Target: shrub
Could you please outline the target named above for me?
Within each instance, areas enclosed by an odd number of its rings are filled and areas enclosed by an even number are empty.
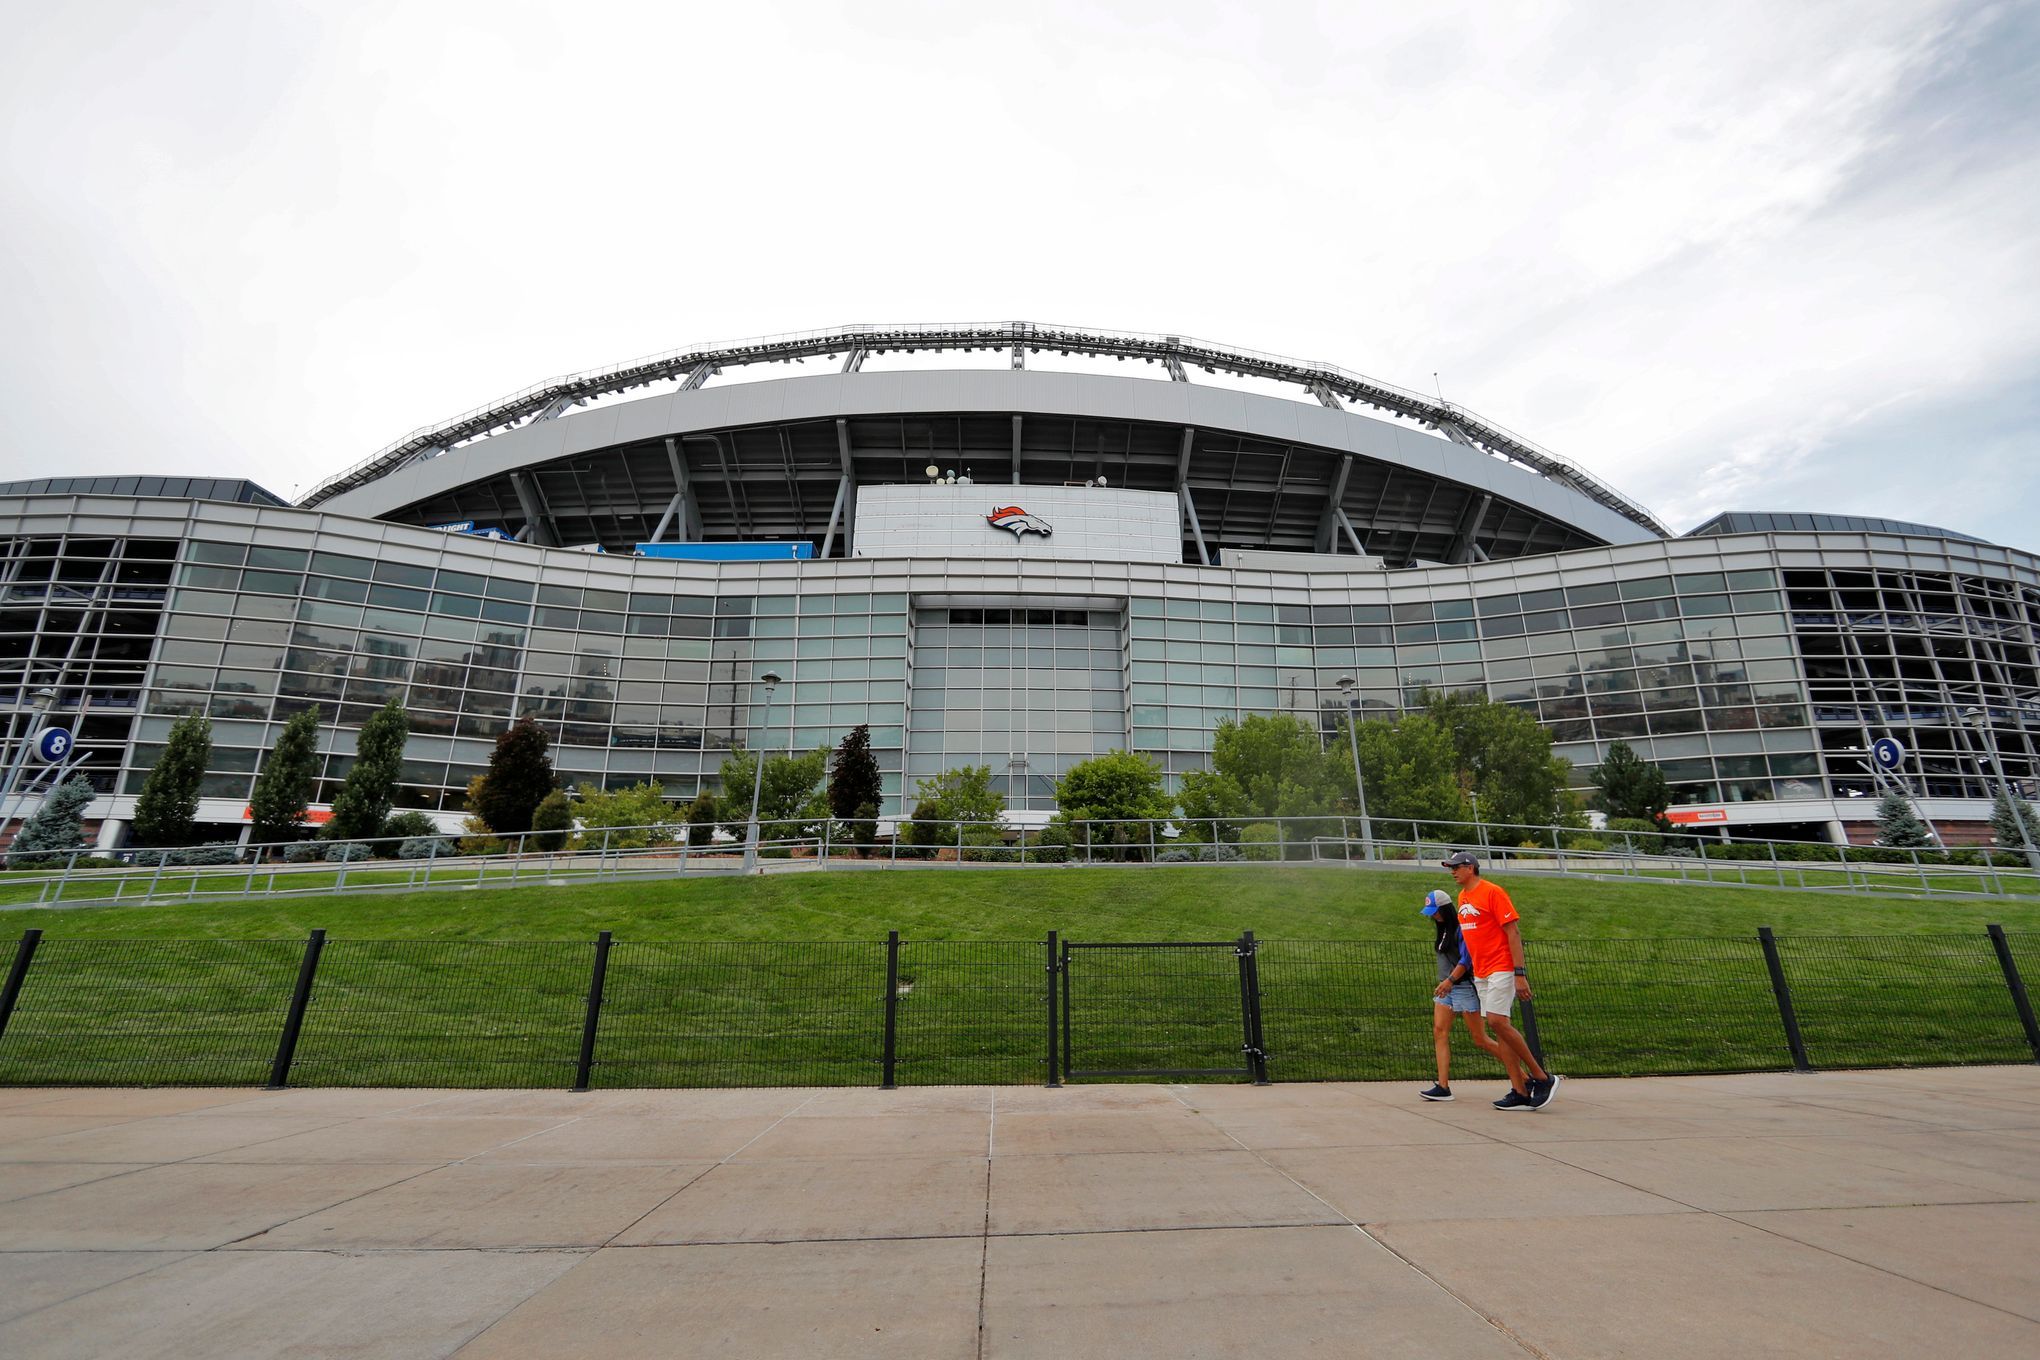
[[[284,862],[293,864],[315,862],[321,858],[326,845],[316,841],[299,841],[285,846],[282,853]]]
[[[396,813],[388,818],[378,833],[380,837],[392,839],[439,835],[438,823],[428,814],[415,808]]]
[[[1657,824],[1645,818],[1627,817],[1613,817],[1607,821],[1608,842],[1611,847],[1645,855],[1660,855],[1664,848],[1664,838]]]
[[[435,836],[407,838],[398,849],[397,857],[404,860],[431,859],[448,857],[454,854],[454,843],[450,838]]]
[[[1071,840],[1069,827],[1065,820],[1057,815],[1032,840],[1030,858],[1042,863],[1065,863],[1069,861]]]
[[[330,863],[347,863],[373,857],[370,847],[364,843],[352,841],[332,841],[325,845],[324,859]]]
[[[1243,829],[1240,836],[1242,858],[1252,861],[1273,861],[1280,857],[1279,839],[1280,831],[1276,825],[1269,823],[1253,823]]]
[[[1236,862],[1242,858],[1241,853],[1230,846],[1195,843],[1189,845],[1177,845],[1158,854],[1156,862],[1161,863],[1219,862]]]
[[[167,865],[185,867],[227,864],[237,862],[240,856],[239,846],[233,842],[218,842],[142,853],[150,857],[145,859],[138,856],[137,863],[155,864],[160,862]]]

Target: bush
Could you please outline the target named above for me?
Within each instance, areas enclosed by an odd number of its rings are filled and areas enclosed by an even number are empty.
[[[439,835],[438,823],[429,815],[414,808],[393,814],[383,825],[378,833],[380,837],[392,840]]]
[[[1566,848],[1579,852],[1605,852],[1609,846],[1604,839],[1593,836],[1570,835],[1563,838]]]
[[[1052,819],[1032,840],[1030,858],[1041,863],[1067,863],[1070,855],[1071,836],[1067,822],[1059,816]]]
[[[143,850],[137,853],[134,862],[138,865],[163,865],[185,867],[227,864],[237,862],[240,857],[239,846],[233,842],[219,842],[168,849]]]
[[[1251,861],[1274,861],[1280,857],[1279,839],[1280,831],[1276,825],[1268,823],[1253,823],[1243,829],[1240,836],[1242,858]]]
[[[324,846],[324,860],[330,863],[345,863],[372,858],[371,848],[364,843],[352,841],[331,841]]]
[[[1608,843],[1613,848],[1646,855],[1660,855],[1664,848],[1664,837],[1658,825],[1646,818],[1616,817],[1607,821]]]
[[[449,838],[436,836],[408,837],[398,849],[397,857],[404,860],[432,859],[448,857],[454,855],[454,842]]]
[[[299,841],[285,846],[282,853],[283,862],[295,864],[315,862],[321,858],[326,845],[316,841]]]
[[[1242,859],[1241,853],[1230,846],[1195,843],[1188,845],[1177,845],[1158,854],[1156,863],[1221,862],[1236,862]]]

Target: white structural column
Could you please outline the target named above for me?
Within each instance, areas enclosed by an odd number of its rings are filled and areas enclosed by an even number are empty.
[[[1183,514],[1199,556],[1201,565],[1210,566],[1212,561],[1201,527],[1188,479],[1188,475],[1196,434],[1194,427],[1185,427],[1179,459],[1177,490]]]
[[[561,547],[561,538],[533,474],[523,470],[511,471],[510,479],[521,509],[526,519],[526,524],[516,537],[522,541],[530,541],[544,547]]]
[[[837,419],[835,423],[838,442],[841,473],[820,556],[830,558],[840,528],[844,543],[843,557],[852,555],[856,492],[857,487],[847,420]]]
[[[1341,455],[1315,535],[1315,550],[1319,553],[1337,553],[1338,516],[1345,489],[1353,465],[1353,454]]]

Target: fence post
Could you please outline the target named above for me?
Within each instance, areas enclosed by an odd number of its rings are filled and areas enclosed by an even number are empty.
[[[1986,927],[2026,1036],[2029,1046],[2034,1053],[2036,1062],[2040,1062],[2040,1022],[2036,1022],[2035,1013],[2015,960],[2012,954],[2002,925],[1993,923]],[[4,1024],[4,1003],[0,1003],[0,1024]]]
[[[1060,978],[1058,963],[1058,932],[1049,930],[1046,940],[1047,1011],[1047,1087],[1054,1088],[1061,1086],[1058,1067],[1058,994]]]
[[[1267,1067],[1262,1035],[1256,942],[1252,930],[1242,932],[1236,945],[1242,1005],[1243,1047],[1252,1081],[1257,1085],[1268,1085]]]
[[[424,874],[424,887],[430,889],[434,864],[436,860],[436,849],[440,839],[436,834],[428,841],[428,851]]]
[[[586,1092],[589,1088],[596,1046],[599,1018],[603,997],[607,963],[612,941],[612,931],[602,930],[598,934],[574,1086],[575,1092]]]
[[[1759,928],[1758,934],[1774,993],[1779,1009],[1794,1067],[1798,1071],[1812,1071],[1778,950],[1772,927],[1764,926]]]
[[[268,1089],[283,1089],[287,1084],[326,934],[325,929],[313,929],[308,936],[279,1044],[272,1065]]]
[[[23,986],[29,967],[43,934],[40,928],[30,928],[23,932],[5,982],[4,987],[0,987],[0,1036],[4,1033]]]
[[[898,930],[890,930],[887,937],[885,1010],[882,1055],[882,1089],[896,1089],[896,1051],[899,980],[898,964],[900,938]]]
[[[964,830],[962,821],[957,821],[956,826],[956,862],[959,868],[963,862],[963,836]]]
[[[1070,1054],[1071,1046],[1071,1010],[1070,971],[1072,956],[1069,943],[1065,939],[1060,945],[1061,1036],[1061,1071],[1063,1079],[1067,1081],[1071,1068]]]
[[[513,889],[518,885],[521,869],[521,863],[527,848],[527,833],[519,833],[517,846],[512,859],[512,869],[510,885]]]

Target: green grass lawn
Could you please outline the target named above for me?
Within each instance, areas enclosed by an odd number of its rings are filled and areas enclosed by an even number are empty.
[[[574,1073],[597,930],[614,931],[595,1072],[596,1085],[858,1084],[878,1081],[885,1018],[886,930],[900,930],[897,1071],[902,1084],[1045,1079],[1048,987],[1043,937],[1050,928],[1079,943],[1230,939],[1256,931],[1266,1046],[1276,1079],[1420,1078],[1429,1068],[1430,926],[1416,912],[1424,890],[1450,884],[1442,873],[1276,865],[882,870],[304,898],[6,911],[0,929],[48,932],[0,1047],[0,1082],[251,1083],[265,1079],[308,929],[330,932],[291,1080],[301,1084],[566,1086]],[[1553,877],[1497,873],[1522,910],[1545,1045],[1558,1069],[1582,1075],[1781,1068],[1789,1062],[1755,927],[1774,925],[1815,1066],[2031,1060],[1983,923],[2004,922],[2029,976],[2040,982],[2040,903],[1907,900]],[[1070,1057],[1078,1069],[1239,1067],[1242,1037],[1237,963],[1230,951],[1080,949],[1069,967]],[[1461,1070],[1494,1076],[1485,1059],[1462,1048]]]

